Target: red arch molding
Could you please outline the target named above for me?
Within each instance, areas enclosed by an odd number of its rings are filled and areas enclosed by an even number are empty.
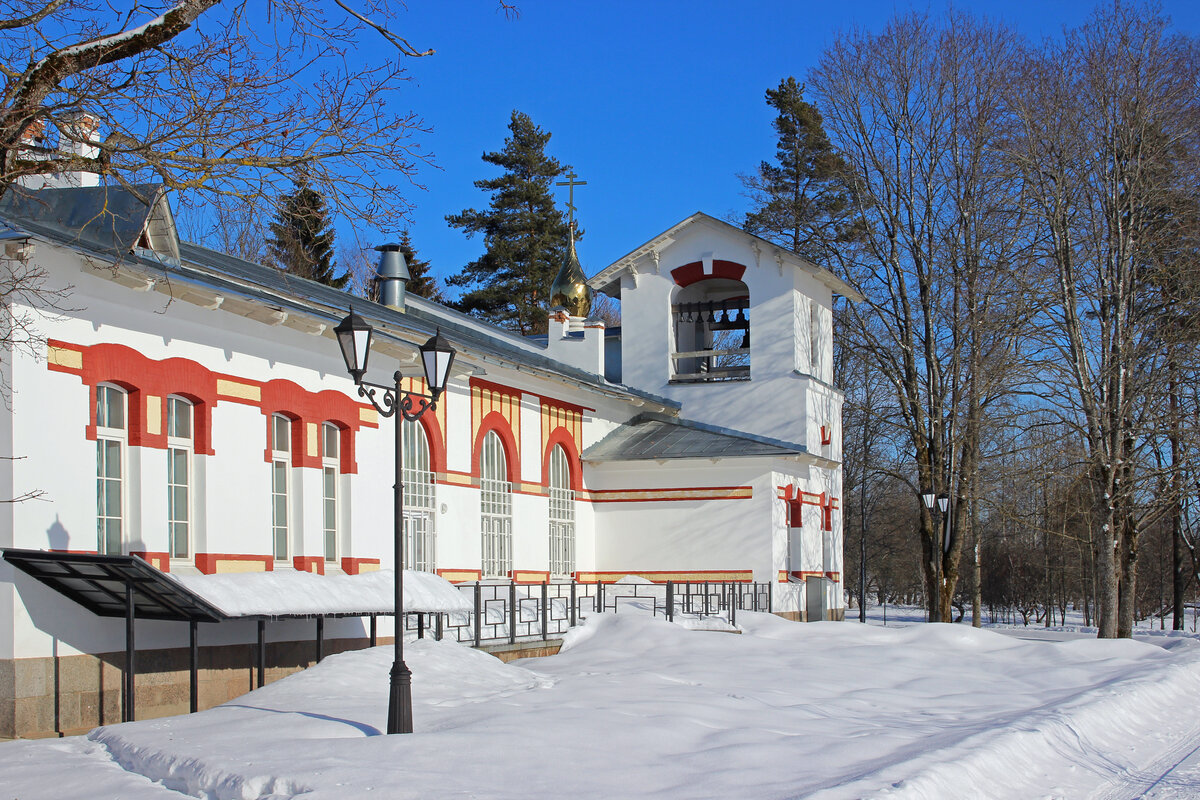
[[[549,470],[551,454],[555,446],[561,445],[567,457],[570,479],[570,488],[578,493],[583,488],[582,477],[582,467],[580,457],[573,437],[569,430],[562,426],[557,426],[548,436],[542,459],[542,485],[549,488],[550,482]]]
[[[500,438],[505,452],[508,480],[516,485],[521,482],[520,471],[519,450],[509,422],[503,415],[496,411],[491,411],[483,418],[473,444],[471,472],[473,478],[480,479],[482,443],[487,433],[494,430]]]
[[[726,260],[713,260],[713,273],[707,276],[703,271],[703,263],[699,261],[693,262],[671,270],[671,274],[677,285],[684,287],[703,280],[715,278],[724,278],[732,280],[741,281],[746,270],[746,266]]]

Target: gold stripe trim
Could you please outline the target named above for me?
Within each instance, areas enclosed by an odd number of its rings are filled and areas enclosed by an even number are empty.
[[[146,398],[146,433],[157,436],[161,433],[162,411],[162,398],[158,396],[148,395]]]
[[[217,393],[222,396],[255,401],[261,401],[261,390],[259,386],[252,385],[226,379],[217,379]]]
[[[724,500],[751,499],[753,495],[753,487],[733,487],[721,489],[634,490],[593,490],[587,493],[592,502],[670,501],[693,500]]]
[[[69,369],[82,369],[82,358],[83,354],[81,351],[58,347],[48,346],[47,355],[48,364]]]

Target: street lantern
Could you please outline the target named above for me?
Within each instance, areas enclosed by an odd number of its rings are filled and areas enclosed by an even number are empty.
[[[949,497],[943,494],[938,497],[937,500],[940,511],[945,514],[948,508],[949,501]]]
[[[352,306],[350,312],[334,330],[348,371],[357,384],[361,384],[366,371],[373,330],[363,318],[353,312]]]
[[[432,337],[420,348],[426,383],[434,403],[444,390],[456,353],[454,349],[440,333],[439,328]]]
[[[930,491],[929,493],[923,493],[921,497],[926,508],[932,510],[936,499],[936,495]]]
[[[404,569],[403,546],[403,420],[415,421],[435,406],[444,391],[456,353],[454,349],[440,334],[440,329],[420,349],[429,395],[402,390],[402,375],[398,369],[394,374],[394,387],[364,382],[373,334],[372,327],[352,310],[334,330],[348,371],[358,387],[358,394],[367,399],[382,417],[395,416],[394,515],[395,619],[394,662],[389,675],[389,704],[387,734],[411,733],[413,729],[411,687],[411,673],[403,660],[403,579]],[[377,399],[377,391],[384,393]]]

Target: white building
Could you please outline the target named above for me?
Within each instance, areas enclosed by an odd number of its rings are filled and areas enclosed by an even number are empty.
[[[0,420],[0,496],[39,498],[0,506],[0,547],[140,555],[161,570],[178,573],[289,570],[352,574],[391,566],[393,427],[356,394],[331,332],[350,304],[377,329],[369,380],[386,383],[394,371],[420,376],[416,347],[439,329],[459,351],[449,388],[435,411],[405,429],[408,567],[435,572],[454,582],[610,581],[632,573],[657,581],[770,581],[778,586],[775,611],[797,618],[842,618],[840,393],[832,387],[832,296],[854,294],[832,274],[703,213],[690,217],[596,274],[589,284],[622,300],[622,330],[558,314],[544,340],[523,339],[416,297],[397,310],[178,240],[163,190],[88,187],[8,194],[0,203],[0,256],[5,270],[36,272],[42,291],[12,299],[11,314],[30,321],[45,338],[31,348],[11,345],[2,358],[9,399]],[[117,717],[122,621],[96,617],[0,560],[0,737],[82,729]],[[140,669],[151,676],[136,691],[144,715],[187,710],[179,666],[188,638],[177,624],[139,622]],[[247,691],[253,625],[231,622],[204,633],[204,706]],[[306,662],[296,647],[312,635],[296,621],[272,626],[279,671]],[[362,621],[330,620],[331,649],[363,645]]]

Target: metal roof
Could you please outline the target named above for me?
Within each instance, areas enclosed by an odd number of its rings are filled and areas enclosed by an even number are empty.
[[[186,283],[241,296],[251,301],[337,324],[352,301],[357,312],[377,327],[377,335],[414,344],[440,330],[468,355],[490,357],[517,369],[528,368],[618,397],[646,400],[664,409],[679,409],[680,403],[651,393],[607,381],[603,377],[559,362],[533,350],[523,338],[499,329],[481,330],[487,324],[428,300],[409,295],[402,312],[276,268],[250,262],[191,243],[179,242],[179,259],[148,252],[138,245],[151,216],[151,208],[162,199],[162,185],[134,186],[136,192],[116,187],[27,190],[11,189],[0,200],[0,220],[9,220],[48,240],[160,275],[164,273],[170,279],[157,289],[167,292]]]
[[[774,440],[714,426],[710,426],[657,414],[641,414],[584,451],[582,459],[591,462],[704,458],[719,458],[806,455],[808,450],[802,445]]]
[[[68,553],[6,548],[1,551],[5,560],[17,568],[75,601],[99,616],[126,617],[128,612],[127,587],[131,585],[135,618],[163,620],[217,622],[227,618],[224,614],[199,596],[137,556]]]
[[[298,277],[283,270],[256,264],[191,243],[180,242],[180,252],[184,269],[193,268],[242,281],[303,302],[310,301],[335,310],[332,320],[338,321],[351,302],[356,312],[373,324],[379,323],[412,331],[419,337],[431,336],[439,329],[457,348],[493,356],[515,364],[554,373],[584,385],[650,401],[667,408],[679,409],[679,402],[636,389],[607,381],[600,376],[555,360],[526,348],[524,338],[498,329],[493,333],[478,330],[479,321],[429,300],[408,295],[404,312],[352,295],[317,282]]]
[[[0,217],[31,222],[65,240],[82,242],[120,253],[128,253],[137,246],[146,227],[153,207],[163,192],[163,187],[155,185],[142,185],[131,190],[106,187],[90,187],[29,190],[14,186],[0,198]]]

